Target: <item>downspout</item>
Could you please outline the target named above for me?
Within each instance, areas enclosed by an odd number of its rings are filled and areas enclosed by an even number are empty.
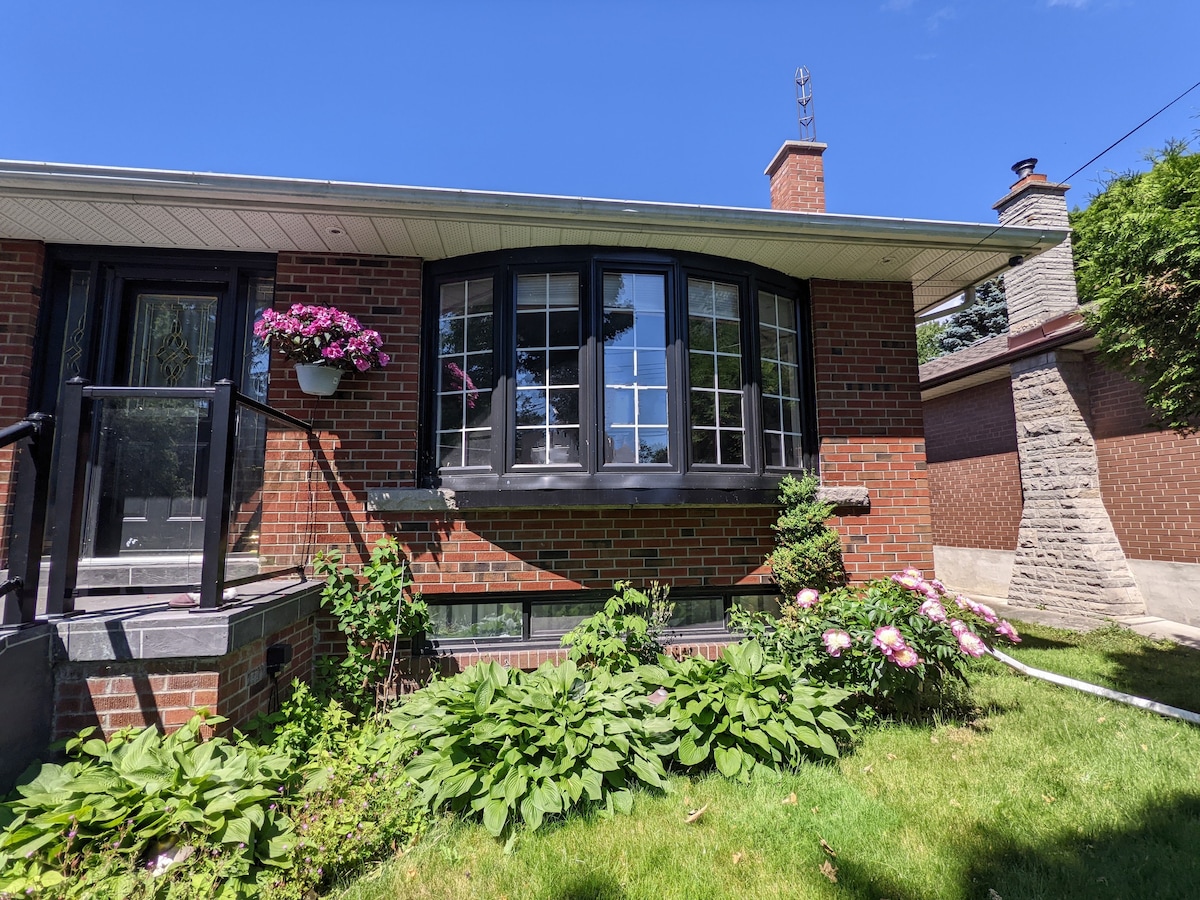
[[[1195,725],[1200,725],[1200,714],[1167,705],[1121,692],[1112,690],[1027,666],[995,648],[988,651],[993,657],[1024,675],[1092,694],[1166,716],[1183,720]]]

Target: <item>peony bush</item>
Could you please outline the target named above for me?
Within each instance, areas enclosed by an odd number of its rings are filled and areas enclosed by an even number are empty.
[[[933,701],[949,680],[964,681],[968,660],[984,655],[995,640],[1020,642],[1016,629],[987,606],[950,591],[938,580],[926,580],[921,571],[909,568],[886,579],[819,592],[810,588],[801,589],[792,600],[781,602],[779,619],[743,612],[735,614],[733,626],[758,639],[772,657],[804,668],[809,678],[853,692],[860,705],[880,711],[905,711]]]

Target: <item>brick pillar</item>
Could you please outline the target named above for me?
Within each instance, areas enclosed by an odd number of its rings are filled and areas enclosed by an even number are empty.
[[[41,300],[45,247],[39,242],[0,239],[0,427],[11,425],[23,418],[28,412],[36,328]],[[0,449],[0,552],[0,568],[7,566],[7,541],[8,503],[13,481],[13,447]]]
[[[1097,616],[1144,614],[1145,606],[1103,503],[1095,444],[1086,412],[1089,408],[1086,367],[1080,354],[1059,349],[1011,364],[1021,478],[1024,501],[1009,595],[1013,604]]]
[[[1078,306],[1070,235],[1058,246],[1014,267],[1004,274],[1010,329],[1014,335],[1033,328],[1050,319],[1075,311]],[[1064,196],[1070,185],[1049,183],[1045,175],[1032,172],[1037,159],[1029,159],[1012,166],[1020,178],[1007,195],[995,204],[1002,225],[1040,226],[1065,229],[1069,228],[1067,205]]]
[[[776,210],[802,212],[826,212],[823,166],[823,154],[827,144],[805,141],[786,141],[765,171],[770,180],[771,208]]]

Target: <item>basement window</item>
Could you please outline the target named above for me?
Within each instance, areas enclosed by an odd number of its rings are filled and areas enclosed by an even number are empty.
[[[727,259],[588,248],[554,248],[453,259],[427,266],[422,471],[426,486],[454,489],[462,506],[539,505],[529,492],[543,492],[546,502],[588,504],[611,502],[748,502],[760,497],[772,501],[779,474],[811,466],[815,449],[806,285],[784,275]]]

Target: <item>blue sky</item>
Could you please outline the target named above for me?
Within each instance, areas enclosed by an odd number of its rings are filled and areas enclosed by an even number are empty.
[[[991,205],[1011,184],[1010,164],[1032,155],[1052,180],[1059,180],[1200,78],[1200,4],[1193,0],[879,0],[516,2],[257,2],[0,0],[1,158],[743,206],[767,206],[765,167],[783,140],[798,137],[792,73],[802,63],[812,71],[818,139],[826,142],[827,206],[831,212],[992,222]],[[1073,181],[1072,202],[1082,205],[1106,169],[1136,168],[1147,150],[1200,129],[1199,89]]]

